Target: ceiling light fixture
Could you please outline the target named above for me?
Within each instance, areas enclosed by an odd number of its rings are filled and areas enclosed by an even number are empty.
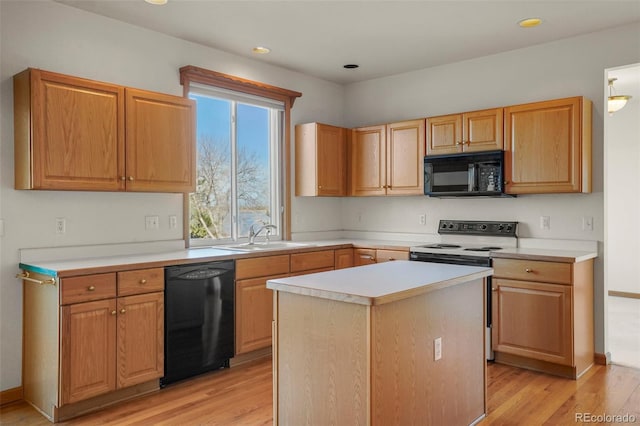
[[[615,91],[613,87],[613,83],[618,79],[616,78],[609,78],[608,81],[609,94],[607,103],[608,111],[611,114],[623,108],[631,97],[627,95],[615,95]]]
[[[146,2],[153,5],[163,5],[167,4],[168,0],[145,0],[145,2]]]
[[[519,26],[523,28],[530,28],[535,27],[541,24],[542,23],[542,19],[538,18],[525,18],[527,19],[520,20],[518,23]]]
[[[359,68],[359,65],[355,64],[345,64],[343,67],[346,69],[354,69]]]
[[[253,48],[252,51],[257,54],[266,54],[270,53],[271,50],[267,47],[261,46],[257,46]]]

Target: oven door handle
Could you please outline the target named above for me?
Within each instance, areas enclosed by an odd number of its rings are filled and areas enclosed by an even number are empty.
[[[468,167],[468,192],[472,192],[476,190],[476,164],[469,164]]]

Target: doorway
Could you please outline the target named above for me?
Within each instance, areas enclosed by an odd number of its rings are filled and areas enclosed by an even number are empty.
[[[610,93],[609,79],[616,78],[613,82],[613,95],[628,95],[632,97],[623,108],[615,112],[608,113],[605,105],[604,122],[604,169],[605,271],[605,323],[606,349],[611,355],[612,363],[640,368],[640,104],[640,64],[634,64],[605,70],[605,102]]]

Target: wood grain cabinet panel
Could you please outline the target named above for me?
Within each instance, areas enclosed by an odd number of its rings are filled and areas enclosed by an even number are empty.
[[[125,142],[124,121],[124,87],[33,69],[28,69],[14,77],[15,189],[93,190],[112,191],[125,190],[124,182],[120,179],[124,174],[124,146]]]
[[[302,253],[295,253],[291,254],[291,265],[290,270],[292,273],[327,268],[334,269],[335,261],[335,255],[334,250],[324,250],[322,251],[318,251]]]
[[[376,249],[376,263],[380,263],[389,261],[402,260],[409,260],[409,252],[404,250],[390,250]]]
[[[362,196],[383,195],[423,195],[424,124],[424,120],[413,120],[383,125],[352,129],[350,145],[351,165],[351,176],[350,195]]]
[[[467,152],[503,150],[503,108],[490,109],[468,112],[460,114],[452,114],[427,118],[426,155],[449,154]]]
[[[576,379],[594,363],[593,318],[593,260],[571,263],[536,261],[518,259],[496,258],[493,265],[494,277],[492,284],[492,343],[496,361]]]
[[[62,365],[61,386],[61,399],[62,405],[72,403],[115,390],[116,386],[116,303],[114,298],[100,301],[81,303],[62,307],[61,358]]]
[[[15,189],[110,191],[188,192],[195,190],[195,102],[185,98],[146,91],[34,69],[28,69],[14,76],[14,133],[15,155]]]
[[[569,98],[505,107],[505,192],[512,194],[551,193],[591,192],[591,125],[592,105],[590,101],[582,97]]]
[[[164,373],[164,293],[156,292],[118,298],[117,305],[117,382],[119,389],[162,377]]]
[[[117,274],[118,286],[118,296],[123,296],[137,294],[160,291],[164,291],[164,268],[151,268],[149,269],[143,269],[118,272]]]
[[[116,297],[117,292],[116,287],[116,273],[107,273],[105,274],[98,274],[65,278],[61,287],[61,304],[64,305]]]
[[[345,249],[339,249],[335,250],[335,269],[340,269],[352,267],[354,266],[354,248],[347,248]]]
[[[320,123],[308,123],[295,126],[295,196],[345,196],[347,191],[347,129]]]
[[[189,99],[141,90],[126,88],[126,164],[127,190],[132,191],[165,192],[191,192],[195,190],[195,180],[196,170],[195,101]]]

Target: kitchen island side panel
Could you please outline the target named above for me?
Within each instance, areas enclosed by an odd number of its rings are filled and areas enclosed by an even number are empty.
[[[412,424],[435,425],[468,425],[485,414],[485,372],[486,366],[484,352],[484,279],[477,279],[467,283],[449,287],[433,292],[374,307],[372,317],[372,336],[373,340],[372,359],[372,425],[401,425]],[[434,361],[434,342],[435,338],[441,338],[442,358]]]
[[[357,426],[370,424],[370,306],[325,299],[279,291],[276,296],[277,306],[275,314],[276,324],[275,346],[277,379],[275,392],[277,392],[277,411],[276,424],[298,426],[303,425],[340,424]]]

